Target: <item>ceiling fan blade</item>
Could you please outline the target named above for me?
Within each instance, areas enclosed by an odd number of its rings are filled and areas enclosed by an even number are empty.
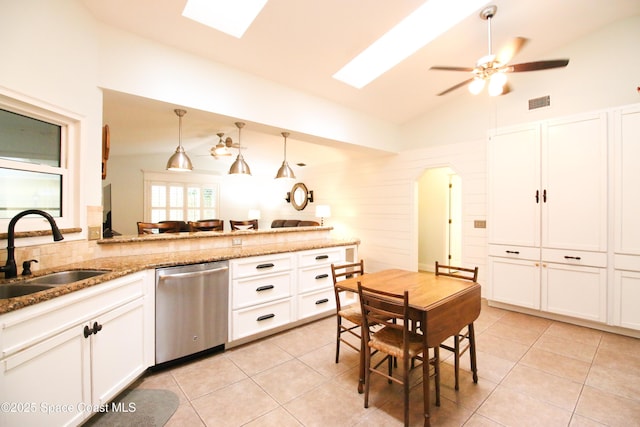
[[[528,41],[528,39],[521,37],[517,37],[512,40],[507,45],[502,48],[496,58],[500,64],[507,64],[523,47]]]
[[[435,70],[452,71],[456,71],[471,72],[475,69],[467,67],[446,66],[434,66],[429,69],[431,70]]]
[[[470,78],[449,88],[442,92],[437,94],[437,96],[441,96],[446,94],[450,92],[468,84],[472,81],[473,81],[473,78]]]
[[[562,59],[558,60],[550,60],[530,62],[526,63],[514,64],[506,67],[508,72],[522,72],[533,71],[564,67],[568,65],[570,59]]]

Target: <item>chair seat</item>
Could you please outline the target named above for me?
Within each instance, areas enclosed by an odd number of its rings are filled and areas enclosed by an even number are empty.
[[[358,325],[362,325],[362,314],[359,307],[353,306],[349,306],[342,309],[338,312],[338,315],[345,319],[346,319],[353,323]]]
[[[384,327],[383,328],[371,335],[371,339],[368,344],[371,348],[379,350],[394,357],[402,359],[403,355],[403,350],[402,346],[403,340],[403,333],[401,330]],[[412,332],[409,332],[409,340],[408,349],[410,358],[414,358],[423,352],[423,335]]]

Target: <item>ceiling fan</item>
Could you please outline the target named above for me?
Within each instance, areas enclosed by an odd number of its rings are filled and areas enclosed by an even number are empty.
[[[570,59],[547,60],[508,65],[508,61],[519,52],[527,41],[527,38],[516,37],[496,55],[492,53],[491,28],[491,22],[497,11],[497,6],[491,5],[480,11],[480,17],[488,22],[488,54],[479,59],[474,68],[450,66],[434,66],[429,69],[434,70],[472,72],[471,77],[439,93],[438,97],[444,95],[469,83],[469,91],[474,94],[480,93],[484,87],[487,81],[489,81],[488,93],[493,97],[507,92],[506,83],[506,73],[534,71],[564,67],[568,65]]]
[[[219,138],[219,142],[215,146],[211,147],[210,151],[210,155],[217,159],[220,157],[226,157],[232,155],[231,148],[240,149],[238,148],[246,149],[246,147],[241,147],[239,143],[233,143],[231,136],[223,140],[224,133],[216,133]]]

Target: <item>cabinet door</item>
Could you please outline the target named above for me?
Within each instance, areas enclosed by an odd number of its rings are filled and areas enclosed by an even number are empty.
[[[0,411],[0,426],[48,426],[75,425],[90,414],[91,405],[89,367],[89,345],[83,336],[77,325],[35,345],[17,353],[3,361],[0,379],[0,402],[11,405],[5,410]]]
[[[542,310],[574,317],[601,322],[606,322],[606,269],[600,268],[545,263],[542,270]]]
[[[102,329],[90,336],[91,344],[92,398],[94,404],[105,404],[148,368],[145,359],[145,325],[144,298],[140,298],[104,314],[91,322],[89,326],[93,329],[95,323]]]
[[[542,190],[543,194],[542,213],[542,247],[599,251],[607,251],[607,140],[606,113],[585,115],[577,118],[550,121],[543,124],[542,141]]]
[[[614,286],[613,323],[618,326],[640,330],[640,309],[638,309],[638,303],[640,300],[640,272],[617,270],[615,271]]]
[[[616,219],[615,238],[615,251],[619,253],[640,255],[640,209],[640,192],[637,187],[640,182],[640,168],[638,164],[640,157],[640,106],[635,106],[616,112],[614,122],[614,155],[615,215]]]
[[[510,129],[500,130],[490,138],[488,145],[488,218],[488,241],[493,244],[507,244],[523,246],[539,246],[540,240],[540,166],[539,162],[540,152],[540,136],[538,124]]]
[[[492,300],[529,308],[536,309],[540,309],[540,268],[538,262],[529,260],[523,260],[495,257],[489,257],[489,281],[491,288],[490,292]]]

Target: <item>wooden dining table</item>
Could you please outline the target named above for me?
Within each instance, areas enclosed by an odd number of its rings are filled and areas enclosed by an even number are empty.
[[[451,277],[425,272],[415,272],[397,269],[389,269],[343,280],[338,283],[339,288],[349,291],[358,292],[358,281],[362,286],[378,290],[400,294],[408,290],[410,311],[409,315],[412,320],[420,322],[420,327],[424,336],[426,347],[435,348],[448,338],[458,333],[466,326],[474,322],[479,317],[481,306],[481,288],[478,283]],[[429,376],[426,374],[425,383],[424,409],[425,415],[425,425],[429,425]],[[358,392],[362,394],[364,383],[364,352],[361,350]]]

